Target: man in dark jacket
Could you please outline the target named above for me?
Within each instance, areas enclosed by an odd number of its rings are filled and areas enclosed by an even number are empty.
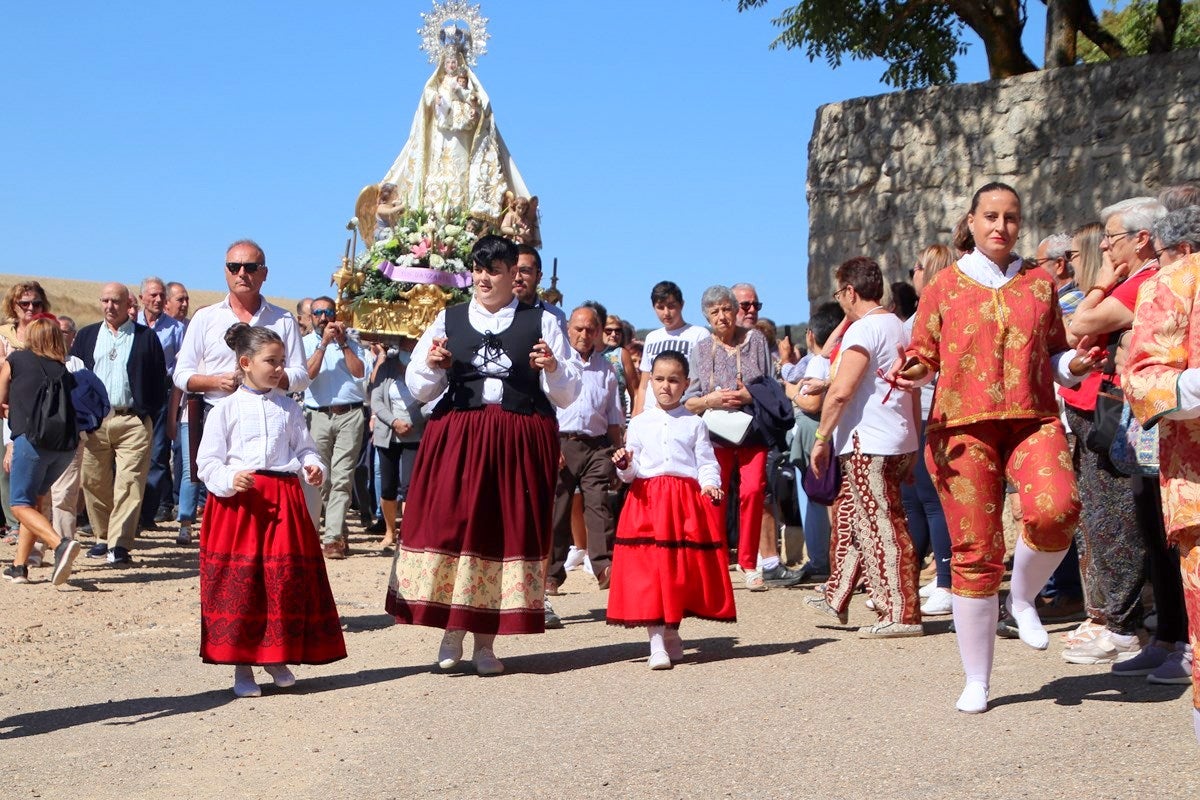
[[[167,399],[163,376],[166,370],[163,349],[155,332],[130,318],[129,290],[121,283],[107,283],[99,295],[104,321],[80,329],[70,351],[100,378],[107,391],[113,411],[87,439],[82,466],[82,483],[88,515],[98,541],[87,554],[94,558],[107,557],[108,564],[123,565],[133,563],[129,552],[136,534],[138,517],[147,479],[153,435],[152,420],[157,418]]]

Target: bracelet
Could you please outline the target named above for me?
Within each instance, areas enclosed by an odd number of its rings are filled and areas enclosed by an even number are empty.
[[[327,345],[323,343],[317,346],[314,350],[315,351],[324,351],[327,349]]]
[[[820,442],[827,443],[831,442],[831,436],[823,433],[819,430],[815,430],[814,435],[815,439]]]

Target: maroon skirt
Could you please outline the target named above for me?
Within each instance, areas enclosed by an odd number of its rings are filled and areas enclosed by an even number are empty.
[[[544,587],[543,562],[549,553],[559,453],[556,419],[534,414],[525,416],[490,404],[475,410],[454,410],[434,416],[427,425],[418,450],[385,605],[397,622],[489,634],[543,633],[544,629]]]
[[[728,622],[736,621],[736,610],[728,570],[727,546],[722,532],[710,528],[697,481],[672,475],[635,480],[630,487],[616,532],[607,615],[607,624],[631,627],[662,625],[677,627],[684,616]]]
[[[203,519],[200,551],[201,653],[204,662],[222,664],[323,664],[347,657],[339,616],[329,584],[320,542],[307,511],[299,478],[257,474],[253,488],[226,498],[210,494]]]

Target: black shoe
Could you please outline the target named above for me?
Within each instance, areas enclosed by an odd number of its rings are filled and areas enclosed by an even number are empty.
[[[107,556],[107,563],[111,565],[129,565],[133,564],[133,560],[127,548],[116,546]]]
[[[382,533],[387,529],[383,519],[377,519],[365,525],[365,532],[375,534]]]
[[[544,602],[545,620],[545,627],[547,630],[556,629],[563,629],[564,625],[559,616],[554,611],[549,601]]]
[[[1000,638],[1019,639],[1019,630],[1015,619],[1004,614],[998,622],[996,632]]]
[[[153,521],[156,523],[160,523],[172,521],[174,518],[174,511],[173,507],[163,505],[155,516]]]
[[[107,556],[108,552],[108,547],[106,543],[102,542],[98,542],[87,551],[87,557],[92,558],[103,558]]]
[[[807,572],[803,567],[797,570],[790,570],[781,563],[771,570],[764,569],[761,574],[765,584],[772,587],[791,587],[800,584],[808,577]]]
[[[23,584],[29,583],[27,565],[20,565],[13,564],[3,570],[4,577],[14,583]],[[561,627],[561,621],[558,626]]]

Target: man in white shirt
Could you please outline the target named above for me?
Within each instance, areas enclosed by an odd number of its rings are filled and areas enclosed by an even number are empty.
[[[168,434],[167,420],[169,408],[168,402],[153,421],[153,436],[148,477],[139,518],[139,526],[144,529],[153,529],[156,524],[170,518],[173,495],[171,464],[171,440]],[[140,288],[141,308],[135,321],[156,332],[162,347],[166,369],[164,377],[168,398],[171,393],[173,373],[178,351],[182,343],[185,328],[182,323],[165,313],[166,287],[161,278],[151,276],[143,279]]]
[[[175,386],[182,391],[203,397],[203,403],[189,403],[188,413],[178,433],[184,441],[184,483],[193,479],[192,468],[202,432],[203,418],[212,405],[232,393],[240,383],[236,356],[223,339],[229,327],[238,322],[267,327],[279,334],[284,344],[286,364],[279,388],[298,392],[307,387],[309,380],[301,339],[295,318],[287,311],[268,302],[262,294],[262,287],[268,275],[265,253],[253,240],[242,239],[227,247],[225,258],[226,279],[229,292],[221,302],[198,310],[188,325],[177,359],[173,378]],[[189,509],[181,498],[178,514],[180,525],[178,541],[185,542],[195,515],[194,502]]]
[[[756,327],[763,304],[759,299],[756,289],[751,283],[735,283],[731,288],[738,305],[736,316],[736,323],[738,327],[747,328],[752,328]]]
[[[705,328],[687,323],[683,320],[682,313],[684,302],[681,289],[673,281],[663,281],[653,286],[650,299],[653,307],[663,327],[650,332],[644,342],[640,371],[644,374],[639,386],[631,415],[637,415],[645,408],[658,407],[653,393],[646,390],[654,359],[660,353],[666,350],[674,350],[688,357],[691,374],[695,375],[692,350],[697,343],[711,335]]]
[[[312,330],[303,340],[307,355],[307,372],[311,381],[305,393],[304,406],[310,420],[310,430],[320,457],[328,467],[328,479],[321,484],[319,492],[307,491],[310,513],[316,526],[320,520],[320,509],[324,506],[324,526],[322,530],[322,545],[325,558],[342,559],[347,553],[346,515],[349,508],[354,472],[363,443],[365,394],[363,380],[365,373],[362,348],[357,340],[349,335],[346,324],[337,320],[334,299],[324,296],[312,300]]]
[[[611,459],[614,448],[621,445],[624,415],[620,405],[617,378],[611,363],[601,354],[599,345],[605,314],[589,304],[574,309],[568,323],[568,341],[571,347],[569,360],[580,368],[582,384],[578,397],[568,406],[557,409],[561,452],[554,511],[553,545],[547,576],[547,594],[556,594],[558,586],[566,579],[565,562],[571,540],[571,509],[576,488],[581,492],[587,533],[587,549],[592,568],[602,590],[608,588],[611,570],[610,540],[615,531],[615,521],[607,500],[607,492],[616,475]]]

